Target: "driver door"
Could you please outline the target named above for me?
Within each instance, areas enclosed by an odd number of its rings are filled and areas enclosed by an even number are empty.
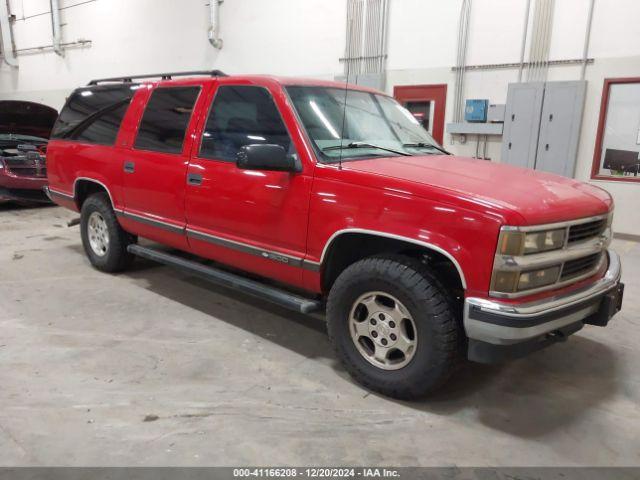
[[[221,82],[214,92],[207,118],[201,132],[199,145],[195,145],[187,170],[186,214],[188,239],[192,251],[198,255],[245,270],[296,285],[302,285],[302,260],[305,254],[309,199],[312,177],[304,171],[298,173],[277,171],[245,170],[236,167],[236,156],[242,146],[252,144],[279,144],[291,155],[296,155],[296,149],[271,92],[265,86],[225,84]]]

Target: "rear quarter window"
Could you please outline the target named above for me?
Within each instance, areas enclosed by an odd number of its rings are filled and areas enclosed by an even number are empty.
[[[135,143],[135,149],[177,154],[181,153],[185,136],[194,106],[200,91],[200,87],[196,86],[186,87],[160,87],[154,90],[145,109],[138,131]]]
[[[106,145],[114,145],[122,121],[137,87],[129,84],[82,88],[74,91],[63,108],[55,124],[51,135],[51,139],[63,139],[87,143]]]

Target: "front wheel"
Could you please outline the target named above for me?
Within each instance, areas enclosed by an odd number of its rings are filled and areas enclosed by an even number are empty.
[[[327,306],[328,330],[338,356],[352,376],[366,387],[392,397],[406,399],[422,397],[444,383],[459,361],[463,333],[453,305],[445,288],[425,265],[413,258],[401,256],[367,258],[355,263],[343,271],[330,290]]]
[[[82,241],[85,252],[91,263],[96,269],[106,272],[115,272],[124,270],[132,263],[133,257],[127,250],[128,245],[135,242],[135,237],[124,231],[118,222],[111,205],[110,199],[106,193],[98,193],[89,197],[83,204],[81,210],[81,220],[80,225]]]

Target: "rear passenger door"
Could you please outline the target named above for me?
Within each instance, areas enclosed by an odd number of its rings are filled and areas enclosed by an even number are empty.
[[[239,268],[293,284],[300,284],[302,277],[302,259],[305,253],[309,198],[312,178],[309,174],[309,168],[301,165],[303,171],[296,173],[277,171],[239,169],[236,164],[237,153],[242,146],[253,144],[279,144],[299,163],[296,145],[280,113],[287,108],[282,97],[275,97],[265,86],[227,84],[220,82],[205,120],[200,145],[194,145],[194,155],[189,165],[186,197],[187,235],[193,252]]]
[[[160,86],[152,90],[141,117],[133,144],[122,164],[124,178],[125,208],[123,215],[128,230],[145,237],[181,248],[188,248],[184,233],[185,221],[184,204],[186,169],[192,141],[192,131],[196,122],[193,113],[197,111],[198,100],[201,96],[202,85],[182,85],[176,86]]]

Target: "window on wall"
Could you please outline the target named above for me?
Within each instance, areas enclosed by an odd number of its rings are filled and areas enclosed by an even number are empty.
[[[592,178],[596,178],[627,181],[640,181],[640,78],[627,78],[623,79],[605,79],[593,164]]]
[[[200,152],[200,157],[231,161],[235,161],[238,152],[242,146],[253,144],[275,144],[280,145],[290,154],[294,153],[292,144],[287,130],[271,96],[265,88],[252,86],[220,86],[215,96],[203,134]]]
[[[177,154],[181,153],[186,132],[196,100],[201,87],[165,87],[154,90],[144,112],[135,142],[135,149]]]

